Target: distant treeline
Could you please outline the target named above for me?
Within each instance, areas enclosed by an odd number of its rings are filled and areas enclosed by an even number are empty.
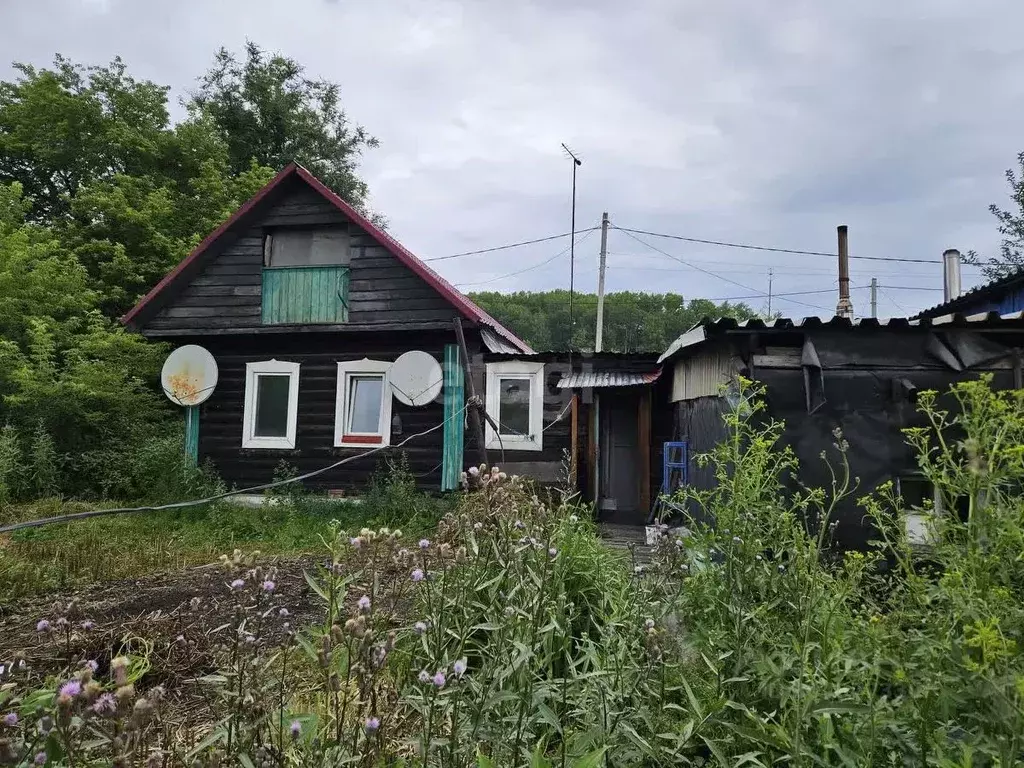
[[[704,318],[733,317],[746,320],[758,313],[746,304],[716,303],[706,299],[686,299],[678,294],[623,291],[605,294],[603,350],[608,351],[630,352],[641,351],[663,351],[674,339]],[[569,293],[565,289],[541,292],[518,292],[512,293],[482,292],[469,295],[475,302],[538,350],[560,350],[569,347]],[[595,342],[597,303],[597,295],[576,293],[573,298],[573,320],[572,343],[575,348],[592,349]]]

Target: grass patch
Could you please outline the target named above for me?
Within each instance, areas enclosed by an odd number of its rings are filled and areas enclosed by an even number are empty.
[[[271,497],[262,507],[223,502],[187,509],[121,515],[18,531],[8,537],[0,537],[0,603],[24,595],[98,581],[122,579],[212,562],[221,554],[237,548],[277,555],[301,555],[322,548],[321,536],[334,519],[347,528],[390,526],[414,536],[434,528],[452,502],[416,491],[412,478],[400,463],[379,471],[366,496],[359,500],[336,500],[302,493]],[[21,521],[121,505],[110,502],[97,504],[49,499],[27,504],[7,506],[0,518],[4,522]]]

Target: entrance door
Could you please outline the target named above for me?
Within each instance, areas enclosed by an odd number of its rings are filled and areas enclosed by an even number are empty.
[[[607,394],[602,393],[600,404],[601,427],[600,444],[600,519],[610,522],[641,524],[644,516],[640,509],[640,477],[638,413],[638,397],[635,392],[627,390]]]

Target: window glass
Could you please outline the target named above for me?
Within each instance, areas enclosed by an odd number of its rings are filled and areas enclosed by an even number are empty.
[[[501,434],[516,435],[528,435],[530,431],[530,400],[531,378],[506,378],[502,377],[500,381],[499,408],[498,420]]]
[[[383,376],[371,374],[367,375],[351,375],[349,379],[348,398],[348,427],[346,431],[351,434],[375,434],[380,433],[381,404],[383,393]]]
[[[347,265],[349,261],[349,237],[347,231],[339,229],[278,229],[267,235],[267,258],[266,265],[272,267],[289,267],[323,265]]]
[[[257,437],[286,437],[288,424],[288,407],[290,380],[289,375],[258,374],[256,378],[257,383],[255,424],[253,434]]]

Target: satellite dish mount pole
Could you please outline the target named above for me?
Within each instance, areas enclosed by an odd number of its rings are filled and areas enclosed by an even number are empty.
[[[199,429],[199,405],[190,405],[184,407],[185,424],[184,447],[187,465],[194,467],[198,465]]]

